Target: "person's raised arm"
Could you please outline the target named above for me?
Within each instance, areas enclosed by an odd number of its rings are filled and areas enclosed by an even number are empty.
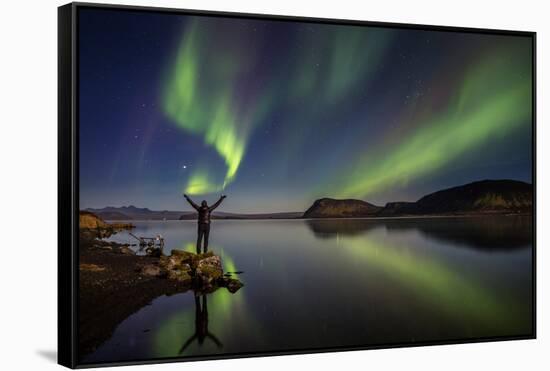
[[[198,211],[199,207],[199,206],[192,201],[185,193],[184,196],[185,198],[193,208]]]
[[[209,208],[210,211],[212,211],[217,208],[226,197],[225,195],[222,195],[218,201]]]

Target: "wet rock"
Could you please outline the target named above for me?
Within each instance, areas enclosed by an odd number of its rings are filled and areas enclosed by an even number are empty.
[[[212,252],[197,254],[181,250],[172,250],[170,256],[160,256],[158,266],[161,273],[169,279],[192,285],[194,290],[199,290],[207,292],[217,289],[219,287],[226,287],[229,291],[233,293],[240,289],[243,285],[239,280],[224,275],[221,258]]]
[[[213,255],[208,257],[198,260],[197,265],[195,271],[195,275],[201,283],[207,285],[211,285],[223,276],[223,270],[221,262],[221,257]]]
[[[183,264],[187,264],[192,265],[193,259],[195,258],[195,254],[183,250],[179,250],[173,249],[171,251],[171,255],[167,257],[161,256],[161,259],[164,260],[163,264],[166,264],[168,269],[179,268]]]
[[[190,252],[183,250],[174,249],[172,250],[171,251],[171,256],[173,257],[177,257],[185,261],[192,260],[194,255],[197,255]]]
[[[169,268],[167,268],[169,260],[169,257],[167,256],[161,256],[159,259],[159,265],[162,269],[166,270]]]
[[[232,293],[234,293],[244,286],[242,282],[237,279],[229,278],[224,276],[220,281],[219,279],[219,284],[221,287],[225,287]]]
[[[193,254],[192,260],[190,264],[192,268],[192,269],[196,269],[198,266],[199,262],[203,260],[211,257],[216,256],[211,250],[210,252],[208,252],[200,254]]]
[[[188,264],[182,264],[180,267],[180,269],[189,273],[193,270],[192,269],[190,265]]]
[[[183,264],[188,264],[182,262],[182,258],[179,256],[161,256],[159,262],[159,264],[163,269],[168,270],[179,269],[182,265]]]
[[[147,264],[141,268],[141,274],[148,276],[157,277],[161,276],[162,272],[161,268],[157,265],[151,264]]]
[[[192,277],[188,272],[181,270],[169,270],[167,274],[167,278],[169,279],[176,280],[184,284],[191,284],[192,282]]]
[[[243,271],[237,271],[235,272],[228,272],[224,273],[224,276],[229,277],[233,275],[238,275],[244,273]]]
[[[127,246],[125,244],[124,246],[120,246],[117,250],[118,253],[125,255],[135,255],[135,252]]]
[[[103,271],[106,269],[105,267],[94,264],[80,264],[79,266],[79,270],[84,271],[98,272]]]
[[[228,290],[232,293],[234,293],[240,289],[242,286],[243,288],[243,283],[240,281],[236,279],[232,279],[226,286]]]

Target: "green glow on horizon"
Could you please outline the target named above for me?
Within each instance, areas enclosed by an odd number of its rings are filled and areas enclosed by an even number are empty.
[[[222,190],[223,187],[218,185],[212,181],[207,173],[202,168],[192,173],[183,192],[192,195],[210,193]]]
[[[532,88],[530,76],[529,63],[519,63],[505,53],[496,53],[474,67],[467,70],[455,95],[451,97],[444,112],[425,115],[418,119],[420,125],[414,125],[410,135],[401,135],[401,141],[390,146],[382,145],[378,148],[368,150],[358,160],[351,169],[347,169],[343,175],[344,181],[329,193],[336,197],[363,197],[383,190],[396,185],[404,186],[411,180],[430,174],[473,149],[510,133],[524,123],[531,120],[531,94]]]

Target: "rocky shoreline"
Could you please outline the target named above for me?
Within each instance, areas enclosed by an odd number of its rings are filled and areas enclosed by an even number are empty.
[[[139,256],[127,245],[102,240],[96,237],[103,237],[116,232],[110,225],[105,228],[81,228],[79,250],[79,300],[78,304],[79,340],[78,352],[80,360],[92,352],[112,335],[118,324],[159,296],[176,294],[190,291],[209,293],[219,289],[226,289],[233,293],[240,289],[243,285],[239,280],[223,272],[221,258],[213,253],[196,254],[180,250],[172,250],[169,256],[160,254],[156,256]]]

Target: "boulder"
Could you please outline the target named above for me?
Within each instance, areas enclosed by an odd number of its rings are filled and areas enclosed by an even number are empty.
[[[192,285],[195,290],[207,291],[221,287],[226,287],[229,291],[233,293],[240,289],[243,285],[239,280],[224,276],[222,265],[221,258],[212,252],[197,254],[181,250],[173,249],[170,256],[160,256],[158,266],[161,276],[187,284]]]
[[[189,264],[191,265],[196,256],[196,254],[187,251],[181,250],[173,249],[169,258],[171,258],[173,263],[176,265],[183,264]]]
[[[135,228],[135,226],[130,223],[115,223],[111,224],[106,222],[99,216],[89,211],[80,210],[79,215],[79,228],[82,230],[95,230],[99,231],[104,230],[129,229]]]
[[[223,278],[218,281],[220,286],[225,287],[232,293],[234,293],[240,289],[242,286],[243,288],[243,283],[237,279],[226,277],[224,276]]]
[[[192,270],[191,266],[188,264],[185,263],[183,264],[179,267],[179,269],[187,272],[190,273]]]
[[[167,256],[161,256],[159,259],[159,265],[162,269],[167,270],[168,268],[169,257]]]
[[[94,264],[80,264],[79,266],[79,270],[84,271],[98,272],[103,271],[106,269],[105,267]]]
[[[190,265],[189,263],[185,263],[183,258],[181,256],[175,255],[171,255],[173,256],[161,256],[159,261],[159,265],[164,269],[167,270],[180,269],[182,265],[187,264],[185,265]]]
[[[184,250],[172,249],[171,252],[171,256],[176,256],[180,257],[185,260],[190,259],[192,259],[195,254]]]
[[[124,255],[135,255],[135,252],[127,246],[125,244],[124,246],[120,246],[118,249],[118,252]]]
[[[168,271],[167,276],[168,279],[176,280],[184,284],[191,284],[192,282],[192,277],[187,271],[179,270],[175,269],[177,270],[172,270]]]
[[[207,285],[211,285],[223,276],[223,270],[220,256],[213,255],[208,257],[198,260],[195,271],[195,275],[201,283]]]
[[[90,212],[86,211],[79,211],[79,229],[98,229],[107,228],[110,226],[96,215]]]
[[[148,276],[157,277],[161,276],[162,274],[161,268],[157,265],[151,264],[147,264],[141,268],[141,274]]]

